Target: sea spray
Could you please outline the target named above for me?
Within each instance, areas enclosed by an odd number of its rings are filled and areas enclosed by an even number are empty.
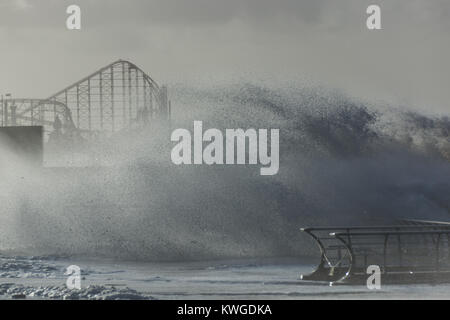
[[[2,197],[8,204],[2,206],[0,218],[0,248],[36,254],[51,253],[67,255],[103,256],[124,259],[149,260],[186,260],[265,256],[295,256],[315,252],[316,248],[298,232],[298,227],[310,225],[358,224],[376,221],[391,221],[397,218],[449,219],[450,177],[448,132],[450,127],[448,117],[434,118],[385,106],[381,108],[338,94],[308,89],[278,90],[243,84],[216,88],[173,88],[173,118],[170,125],[153,123],[144,131],[132,131],[90,148],[96,150],[96,159],[101,166],[86,168],[47,168],[24,172],[18,160],[2,153],[1,181]],[[259,176],[259,168],[243,166],[175,166],[170,159],[171,148],[170,135],[173,129],[187,127],[200,118],[206,126],[213,128],[280,128],[280,170],[275,176]]]

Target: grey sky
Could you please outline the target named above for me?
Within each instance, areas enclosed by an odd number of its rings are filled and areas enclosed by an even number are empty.
[[[102,66],[120,58],[128,59],[138,64],[159,82],[171,82],[205,78],[213,81],[236,76],[269,78],[275,81],[290,79],[306,79],[329,86],[340,88],[356,96],[415,105],[431,111],[450,113],[450,36],[450,1],[444,0],[250,0],[0,0],[0,93],[11,92],[16,96],[45,97]],[[82,9],[82,31],[65,30],[65,9],[70,4],[79,4]],[[368,31],[365,27],[366,9],[369,4],[379,4],[382,9],[382,31]]]

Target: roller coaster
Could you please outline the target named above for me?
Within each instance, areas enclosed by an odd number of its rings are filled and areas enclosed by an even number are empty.
[[[133,63],[123,60],[118,60],[104,67],[44,99],[11,98],[2,100],[0,111],[0,126],[4,127],[17,126],[43,126],[46,134],[46,141],[64,136],[73,138],[75,136],[87,139],[98,136],[108,136],[121,131],[147,125],[154,119],[170,119],[171,107],[167,92],[167,87],[158,85],[153,79]]]

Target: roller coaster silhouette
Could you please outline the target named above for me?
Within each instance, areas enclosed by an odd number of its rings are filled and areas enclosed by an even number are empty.
[[[147,125],[154,119],[169,119],[171,110],[170,103],[165,86],[160,87],[153,79],[133,63],[123,60],[117,60],[45,99],[36,99],[12,98],[3,100],[0,110],[1,126],[5,127],[14,126],[43,126],[45,134],[45,142],[52,143],[58,143],[58,141],[69,141],[74,142],[100,136],[109,136],[115,133],[134,128]]]

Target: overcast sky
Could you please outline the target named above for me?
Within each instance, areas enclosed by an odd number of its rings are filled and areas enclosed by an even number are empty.
[[[14,96],[45,98],[82,77],[119,58],[128,59],[139,65],[156,80],[161,83],[187,82],[193,79],[206,78],[210,80],[235,77],[262,78],[272,79],[277,82],[282,79],[304,79],[332,87],[340,88],[356,96],[414,105],[433,112],[450,113],[450,1],[444,0],[228,0],[0,0],[0,93],[12,92]],[[65,26],[66,9],[69,4],[78,4],[82,10],[82,31],[68,31]],[[382,11],[382,30],[370,31],[365,28],[366,9],[369,4],[380,4]]]

